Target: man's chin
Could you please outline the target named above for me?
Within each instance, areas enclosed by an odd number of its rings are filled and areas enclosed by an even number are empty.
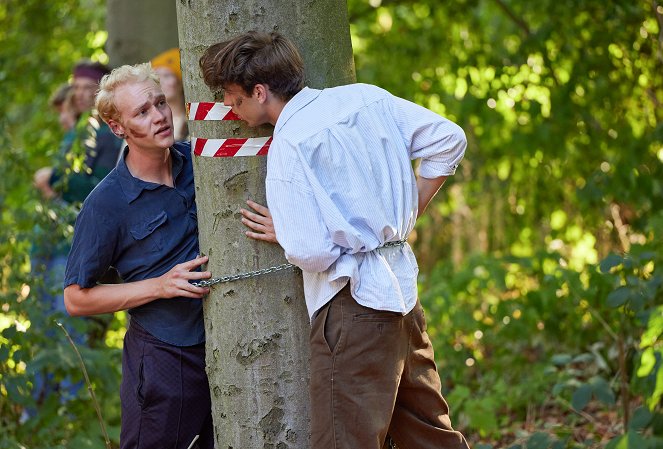
[[[156,133],[155,136],[155,140],[157,140],[161,142],[169,141],[174,142],[174,135],[172,129],[167,132]]]

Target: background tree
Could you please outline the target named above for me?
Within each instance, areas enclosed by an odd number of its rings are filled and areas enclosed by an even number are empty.
[[[212,396],[215,433],[218,445],[247,448],[280,447],[308,448],[308,346],[309,322],[299,273],[290,271],[214,286],[205,304],[207,351],[207,368]],[[222,101],[222,92],[209,92],[200,76],[197,62],[207,46],[252,29],[267,31],[280,30],[297,43],[304,57],[308,86],[325,87],[354,81],[354,72],[346,6],[344,1],[312,2],[283,2],[272,0],[238,2],[178,3],[178,17],[186,99],[190,102]],[[244,236],[238,212],[248,198],[265,205],[264,184],[266,161],[263,157],[200,158],[194,160],[201,251],[210,256],[209,268],[215,276],[229,275],[276,266],[285,262],[282,249],[276,245],[252,241]],[[271,135],[272,127],[248,128],[243,122],[190,122],[191,136],[213,138],[245,138]]]
[[[177,20],[175,1],[151,0],[134,1],[130,0],[106,0],[106,27],[108,31],[108,38],[105,49],[110,59],[110,63],[115,67],[125,64],[134,64],[149,61],[154,57],[164,51],[174,47],[178,47]]]

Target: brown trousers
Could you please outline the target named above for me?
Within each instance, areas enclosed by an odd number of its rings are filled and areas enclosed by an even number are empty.
[[[451,427],[448,406],[440,391],[441,387],[433,356],[433,349],[427,334],[424,314],[419,301],[411,312],[404,317],[400,313],[377,311],[360,305],[351,297],[349,284],[317,313],[312,323],[311,336],[311,449],[382,449],[388,433],[399,449],[469,449],[465,438]]]

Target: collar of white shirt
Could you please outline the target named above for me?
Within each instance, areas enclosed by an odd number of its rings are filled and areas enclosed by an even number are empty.
[[[292,116],[298,111],[317,98],[320,94],[321,90],[304,87],[301,91],[296,94],[292,99],[288,101],[279,116],[275,125],[274,134],[277,134],[279,131]]]

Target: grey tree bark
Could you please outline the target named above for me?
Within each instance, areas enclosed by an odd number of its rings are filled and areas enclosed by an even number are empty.
[[[287,448],[305,449],[309,448],[308,351],[309,319],[306,310],[300,274],[292,270],[214,286],[204,305],[207,339],[207,368],[212,398],[215,433],[218,449]],[[186,102],[222,101],[221,93],[209,91],[200,77],[198,61],[207,46],[252,29],[265,31],[278,30],[296,42],[304,58],[308,86],[318,88],[354,82],[354,68],[347,15],[346,1],[341,0],[247,0],[241,1],[205,0],[178,0],[177,11]],[[253,241],[245,237],[239,210],[249,198],[265,205],[264,181],[266,170],[266,157],[207,158],[198,156],[194,162],[201,252],[210,256],[209,268],[215,277],[260,269],[285,263],[282,249],[276,245]],[[259,137],[271,135],[272,127],[249,128],[243,122],[225,121],[211,122],[189,121],[191,136],[204,138]]]
[[[107,0],[107,12],[106,27],[109,33],[106,48],[111,64],[115,67],[125,64],[133,64],[146,62],[163,51],[178,46],[177,18],[175,1],[153,0]]]

